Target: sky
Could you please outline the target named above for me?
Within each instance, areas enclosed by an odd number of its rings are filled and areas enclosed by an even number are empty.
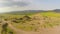
[[[60,0],[0,0],[0,13],[5,12],[15,11],[26,10],[51,10],[56,9],[60,9]]]

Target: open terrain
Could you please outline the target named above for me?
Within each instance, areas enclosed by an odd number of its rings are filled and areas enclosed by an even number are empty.
[[[30,12],[25,14],[21,14],[17,13],[19,14],[16,13],[12,14],[14,13],[10,13],[0,14],[0,23],[1,21],[0,26],[1,29],[0,30],[2,30],[2,24],[3,26],[5,22],[6,23],[8,24],[7,29],[7,31],[8,29],[7,34],[11,34],[9,32],[14,32],[12,34],[60,34],[60,13],[48,11],[49,12],[38,12],[40,11],[37,12],[33,13],[35,12],[31,13]]]

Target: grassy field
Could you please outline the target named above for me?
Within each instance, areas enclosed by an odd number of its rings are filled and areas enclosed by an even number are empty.
[[[12,14],[4,14],[0,15],[1,18],[6,19],[12,21],[11,24],[15,27],[19,29],[21,29],[27,31],[39,31],[40,28],[49,28],[60,25],[60,20],[59,22],[60,18],[60,13],[52,12],[40,12],[42,13],[37,13],[33,14],[29,15],[31,14],[25,15],[27,14],[23,15],[17,14],[18,15],[14,14],[16,15]]]
[[[60,17],[60,13],[52,12],[42,12],[41,14],[44,16],[56,17]]]

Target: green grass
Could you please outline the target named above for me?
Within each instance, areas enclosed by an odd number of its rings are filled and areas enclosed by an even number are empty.
[[[9,32],[13,32],[13,34],[15,34],[15,33],[12,29],[8,27],[7,29],[7,33],[9,34]]]
[[[60,21],[58,20],[57,21],[53,21],[54,20],[56,19],[54,17],[56,17],[58,19],[60,18],[60,13],[56,13],[56,12],[41,12],[41,13],[38,13],[42,15],[42,17],[49,19],[50,22],[48,22],[48,20],[47,21],[45,21],[45,23],[41,25],[39,25],[39,27],[50,28],[50,27],[53,27],[58,25],[60,25]],[[32,24],[34,24],[34,25],[29,24],[31,22],[27,20],[25,20],[25,23],[22,23],[23,21],[21,22],[19,21],[19,23],[15,23],[14,22],[11,24],[16,27],[17,29],[21,29],[26,31],[34,31],[34,30],[37,30],[38,28],[36,25],[38,25],[38,24],[36,24],[36,23],[38,23],[38,22],[36,22],[36,20],[35,21],[32,20]],[[5,19],[5,18],[9,20],[12,20],[13,18],[23,18],[24,15],[16,14],[15,16],[14,14],[3,14],[1,16],[3,16],[3,18]],[[24,14],[29,16],[34,16],[35,14],[37,14],[37,13],[32,14],[34,13]],[[51,20],[54,22],[51,22]],[[31,18],[33,18],[31,17]],[[51,18],[49,19],[49,18]],[[43,20],[45,20],[43,19]],[[35,22],[33,23],[33,22]],[[40,16],[40,15],[39,16]],[[47,17],[46,17],[47,16]],[[41,18],[41,17],[40,17]],[[51,19],[52,18],[52,19]],[[50,19],[51,19],[51,20]],[[17,20],[18,21],[18,20]],[[35,24],[34,23],[35,23]],[[36,24],[36,25],[35,25]],[[10,30],[10,29],[9,30]]]
[[[56,17],[60,17],[60,13],[52,12],[41,12],[43,13],[39,13],[44,16]]]
[[[14,23],[13,25],[18,29],[21,29],[27,31],[34,31],[37,27],[34,25],[30,25],[26,23],[25,24],[19,23],[18,24]]]

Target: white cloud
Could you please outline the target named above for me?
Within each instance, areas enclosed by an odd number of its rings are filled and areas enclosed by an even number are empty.
[[[51,9],[60,8],[59,5],[60,7],[60,5],[53,3],[51,3],[51,1],[52,0],[49,0],[50,2],[46,2],[48,1],[48,0],[44,1],[46,0],[0,0],[0,11],[5,12],[17,10],[46,10]],[[58,5],[58,6],[57,7],[57,5]]]
[[[13,5],[24,7],[24,6],[28,6],[30,4],[27,2],[23,1],[11,0],[0,0],[0,7],[4,7],[11,6],[15,6]]]

